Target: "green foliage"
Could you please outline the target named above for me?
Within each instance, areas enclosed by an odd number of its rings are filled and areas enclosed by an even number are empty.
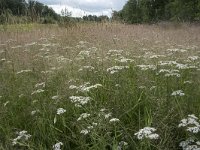
[[[58,21],[59,19],[59,15],[55,13],[55,11],[47,6],[39,2],[33,0],[29,0],[27,3],[25,0],[1,0],[0,3],[0,22],[1,24],[6,23],[21,23],[22,18],[25,17],[27,18],[22,21],[25,21],[26,23],[30,21],[33,22],[42,22],[42,23],[46,22],[55,23],[57,19]],[[21,18],[17,18],[17,17],[21,17]],[[13,21],[10,21],[11,20]]]
[[[126,22],[129,23],[138,23],[151,22],[166,21],[170,20],[175,21],[179,21],[183,22],[187,21],[191,22],[194,21],[198,21],[200,20],[199,16],[200,12],[200,1],[198,0],[128,0],[127,2],[121,11],[117,14],[117,12],[113,13],[113,18],[120,18]]]

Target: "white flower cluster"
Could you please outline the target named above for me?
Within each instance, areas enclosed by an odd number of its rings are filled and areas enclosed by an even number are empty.
[[[173,49],[167,49],[167,51],[174,52],[181,52],[182,53],[187,52],[187,50],[175,48]]]
[[[173,70],[175,69],[170,70],[166,69],[162,69],[159,71],[159,75],[161,73],[165,73],[165,77],[176,76],[176,77],[180,77],[179,71],[180,72],[179,70]]]
[[[30,94],[32,95],[42,93],[46,91],[42,89],[39,89],[34,91]]]
[[[61,146],[64,144],[61,142],[59,142],[54,145],[53,146],[53,150],[61,150]]]
[[[179,90],[172,92],[171,96],[184,96],[185,94],[182,90]]]
[[[91,132],[91,131],[94,127],[98,125],[98,123],[93,122],[91,126],[90,124],[86,129],[81,130],[81,132],[79,133],[86,135]]]
[[[16,138],[12,140],[12,144],[15,145],[19,142],[23,142],[28,140],[31,136],[31,135],[26,133],[28,132],[24,130],[22,132],[21,130],[18,134],[17,138]]]
[[[121,55],[123,52],[123,50],[109,50],[107,53],[107,55],[116,56],[121,56]]]
[[[153,133],[157,130],[154,128],[150,127],[146,127],[142,129],[141,129],[136,133],[133,135],[137,136],[138,139],[141,140],[145,138],[148,139],[158,139],[159,137],[159,135],[155,133]]]
[[[75,104],[75,106],[78,107],[82,107],[82,106],[87,104],[91,99],[90,97],[76,96],[73,96],[69,97],[69,98],[73,104],[74,102]]]
[[[83,131],[82,129],[80,133],[86,135],[91,131],[87,129],[83,129]]]
[[[55,95],[54,97],[53,95],[51,99],[53,100],[57,100],[61,97],[59,95]]]
[[[31,111],[31,114],[32,116],[39,112],[40,112],[38,108],[37,110]]]
[[[79,71],[87,70],[91,71],[95,69],[94,67],[90,66],[83,66],[77,71],[81,72]]]
[[[189,56],[188,59],[194,61],[199,59],[199,56]]]
[[[37,83],[35,86],[35,88],[39,88],[40,87],[44,88],[45,86],[45,82],[41,82],[43,83]]]
[[[140,69],[144,71],[149,70],[156,70],[156,66],[154,65],[137,65]]]
[[[160,61],[159,64],[161,66],[174,66],[179,69],[183,70],[184,69],[195,69],[198,67],[194,66],[191,66],[187,64],[182,64],[175,61]]]
[[[119,70],[128,69],[130,67],[128,66],[114,66],[109,68],[108,67],[107,72],[110,72],[108,73],[113,74],[119,72]]]
[[[180,142],[179,146],[182,147],[183,150],[200,150],[200,142],[198,141],[193,140],[195,139],[189,138],[185,141]]]
[[[177,68],[182,70],[187,69],[194,69],[198,68],[198,67],[186,64],[182,64],[178,63],[176,65]]]
[[[84,57],[89,57],[90,55],[90,51],[89,51],[83,50],[85,51],[80,51],[78,55]]]
[[[122,57],[119,59],[114,59],[117,61],[123,63],[130,63],[135,61],[132,59],[130,59]]]
[[[128,143],[124,141],[120,141],[122,142],[119,142],[117,149],[118,150],[123,150],[123,148],[128,146]]]
[[[83,119],[87,118],[91,115],[87,113],[82,113],[84,114],[81,114],[79,118],[76,120],[79,121]]]
[[[95,89],[99,87],[103,87],[102,86],[101,84],[97,84],[93,85],[90,86],[90,83],[88,82],[84,84],[79,86],[72,85],[68,88],[71,89],[76,89],[77,91],[84,92],[88,92],[93,89]]]
[[[187,127],[187,129],[186,130],[193,133],[199,133],[200,131],[200,122],[199,124],[198,119],[193,113],[192,115],[188,115],[188,117],[184,119],[182,119],[179,125],[179,127]]]
[[[121,121],[117,118],[112,118],[112,120],[111,118],[109,122],[112,123],[113,123]]]
[[[165,55],[152,55],[148,58],[154,59],[155,58],[166,57]]]
[[[178,63],[175,61],[161,61],[160,60],[159,65],[164,66],[169,66],[176,65]]]
[[[66,110],[62,108],[58,108],[57,111],[57,115],[60,115],[66,112]]]

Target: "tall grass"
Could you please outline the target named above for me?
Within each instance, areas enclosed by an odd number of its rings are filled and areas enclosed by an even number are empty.
[[[196,122],[197,130],[200,129],[198,125],[200,110],[200,48],[199,27],[193,26],[182,26],[178,28],[164,28],[160,26],[108,24],[82,24],[73,28],[67,29],[55,26],[25,25],[8,26],[6,30],[0,28],[0,142],[0,149],[28,149],[33,150],[56,149],[54,144],[62,149],[84,150],[88,149],[95,150],[119,150],[123,149],[138,150],[169,150],[184,149],[179,143],[193,137],[193,141],[187,145],[194,145],[200,138],[199,133],[188,132],[186,126],[179,127],[180,121],[193,113],[197,118],[189,118]],[[146,131],[145,127],[151,127],[156,129],[151,133],[146,135],[138,131]],[[136,133],[141,133],[144,137],[140,139]],[[159,138],[151,138],[151,134],[156,134]],[[195,125],[187,122],[190,127]]]

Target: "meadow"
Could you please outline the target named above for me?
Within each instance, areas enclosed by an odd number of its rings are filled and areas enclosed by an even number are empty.
[[[152,25],[130,25],[110,23],[89,24],[81,24],[68,28],[64,28],[53,25],[40,25],[36,24],[0,26],[0,149],[7,150],[120,150],[200,150],[200,26],[183,24],[179,25],[166,24]]]

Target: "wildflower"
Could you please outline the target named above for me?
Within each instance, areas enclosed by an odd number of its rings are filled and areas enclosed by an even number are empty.
[[[82,129],[80,133],[86,135],[90,132],[89,130],[85,129],[83,131]]]
[[[116,84],[115,87],[121,87],[120,84]]]
[[[150,139],[158,139],[159,137],[159,135],[155,133],[153,133],[157,130],[154,128],[150,127],[146,127],[142,129],[140,129],[137,133],[133,134],[136,135],[139,140],[141,140],[145,138]]]
[[[107,114],[105,114],[105,119],[107,119],[113,115],[110,113]]]
[[[89,57],[90,55],[90,51],[89,51],[83,50],[85,51],[80,51],[78,55],[84,57]]]
[[[193,61],[198,60],[199,56],[189,56],[188,59]]]
[[[46,90],[40,89],[37,90],[32,92],[31,95],[42,93]]]
[[[160,60],[159,65],[164,66],[169,66],[176,65],[178,63],[175,61],[161,61]]]
[[[163,57],[167,57],[164,55],[153,55],[149,57],[152,59],[155,58]]]
[[[185,69],[189,69],[188,64],[183,64],[177,63],[176,66],[178,69],[183,69],[181,70]]]
[[[32,110],[31,115],[34,115],[38,112],[40,111],[38,109],[33,111]]]
[[[21,130],[18,134],[17,138],[16,138],[12,140],[12,144],[15,145],[18,143],[16,142],[22,141],[23,141],[23,142],[28,140],[31,136],[31,135],[26,133],[28,132],[24,130],[22,132]]]
[[[179,71],[180,72],[179,70],[176,70],[172,69],[174,70],[162,69],[158,72],[161,73],[166,73],[165,76],[166,77],[174,76],[179,77],[180,77]]]
[[[107,54],[108,55],[110,55],[115,56],[112,54],[120,54],[120,56],[123,52],[123,50],[109,50]]]
[[[94,67],[90,66],[85,66],[81,67],[78,71],[83,71],[84,69],[87,70],[91,71],[95,69]]]
[[[111,72],[109,73],[112,74],[119,72],[119,70],[128,69],[130,67],[128,66],[114,66],[112,67],[107,69],[107,72]]]
[[[45,82],[41,82],[43,83],[37,83],[35,86],[35,88],[42,87],[44,88],[45,86]]]
[[[105,110],[107,109],[103,108],[99,111],[102,112],[107,111]]]
[[[184,91],[180,90],[176,90],[178,91],[175,91],[170,95],[175,96],[184,96],[186,94],[182,92]]]
[[[53,149],[56,150],[61,150],[61,146],[64,144],[61,142],[56,143],[54,146],[53,144]]]
[[[66,110],[62,108],[58,108],[57,110],[57,114],[60,115],[66,112]]]
[[[88,126],[87,128],[90,130],[94,128],[93,126]]]
[[[52,100],[56,100],[59,99],[59,96],[57,95],[53,96],[52,95]]]
[[[72,85],[68,88],[71,89],[76,89],[77,91],[84,92],[88,92],[93,89],[95,89],[99,87],[103,87],[102,86],[101,84],[97,84],[89,86],[90,84],[91,83],[87,82],[85,84],[78,86]]]
[[[117,149],[117,150],[121,150],[125,147],[128,146],[128,143],[124,141],[120,141],[122,142],[119,142]]]
[[[93,126],[97,126],[98,124],[94,122],[92,124]]]
[[[186,130],[193,133],[197,133],[200,132],[200,122],[199,124],[198,119],[195,115],[191,114],[193,115],[188,115],[188,117],[184,119],[182,119],[178,127],[187,127],[187,129]]]
[[[84,114],[81,114],[79,118],[76,120],[79,121],[83,119],[87,118],[91,115],[87,113],[82,113]]]
[[[117,118],[112,118],[112,120],[111,118],[109,122],[112,123],[121,121]]]
[[[156,70],[156,66],[154,65],[136,65],[140,68],[142,68],[140,69],[144,71],[149,70]]]
[[[68,97],[70,98],[71,102],[77,104],[77,106],[79,106],[87,104],[91,99],[90,97],[76,96],[70,96],[72,97]]]
[[[89,43],[86,41],[79,41],[79,44],[83,45]]]
[[[176,49],[167,49],[167,51],[174,52],[183,52],[181,53],[187,52],[187,50],[175,48]]]
[[[195,141],[194,139],[190,137],[190,138],[187,139],[187,140],[180,142],[179,146],[182,147],[183,150],[200,150],[200,142],[199,141]]]
[[[132,59],[130,59],[122,57],[123,58],[118,59],[114,59],[117,61],[122,63],[126,63],[130,62],[130,63],[135,61]]]

